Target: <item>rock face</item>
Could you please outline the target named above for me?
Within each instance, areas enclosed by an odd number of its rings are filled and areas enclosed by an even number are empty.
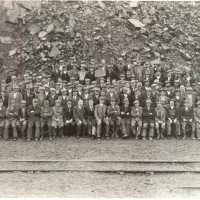
[[[11,53],[13,61],[16,61],[26,68],[46,66],[54,64],[60,60],[68,61],[71,56],[75,56],[78,63],[84,59],[88,64],[93,56],[97,60],[105,59],[109,62],[111,57],[118,58],[123,57],[125,63],[128,57],[141,63],[149,62],[153,64],[155,60],[166,66],[173,66],[170,64],[187,66],[190,61],[192,66],[196,66],[200,60],[200,41],[199,37],[200,27],[199,23],[200,11],[199,13],[200,6],[198,2],[194,6],[186,2],[167,2],[103,1],[98,1],[47,1],[43,2],[33,1],[22,1],[4,2],[7,17],[6,21],[22,30],[21,37],[16,46],[12,46],[11,38],[4,38],[10,36],[0,34],[1,38],[0,42],[11,46],[7,54]],[[17,46],[17,52],[13,51]]]

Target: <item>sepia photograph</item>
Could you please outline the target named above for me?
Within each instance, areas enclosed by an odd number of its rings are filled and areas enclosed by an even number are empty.
[[[0,0],[0,181],[1,185],[0,198],[191,198],[200,197],[200,11],[200,1],[139,1],[117,0],[108,1],[96,0]]]

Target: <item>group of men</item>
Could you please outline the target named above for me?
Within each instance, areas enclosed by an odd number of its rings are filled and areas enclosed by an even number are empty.
[[[55,64],[51,74],[48,74],[41,70],[36,73],[27,70],[22,77],[11,71],[6,80],[1,80],[0,113],[0,136],[7,140],[11,134],[16,142],[18,138],[19,134],[28,141],[35,139],[36,141],[43,140],[45,134],[48,134],[50,141],[59,136],[63,138],[74,134],[78,139],[81,136],[99,140],[103,137],[110,139],[111,137],[124,138],[134,136],[134,139],[151,140],[155,137],[157,139],[164,139],[165,135],[169,140],[174,132],[177,139],[186,139],[187,134],[187,130],[191,130],[190,138],[200,140],[200,84],[197,74],[193,71],[175,71],[159,64],[143,63],[133,62],[129,58],[125,64],[120,59],[116,62],[112,57],[108,65],[103,59],[98,66],[93,58],[89,64],[82,61],[78,64],[73,56],[68,64],[63,61]]]

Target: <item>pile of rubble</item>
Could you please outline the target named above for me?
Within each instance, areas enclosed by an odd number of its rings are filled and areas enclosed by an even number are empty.
[[[109,61],[111,57],[118,58],[123,57],[125,61],[130,58],[143,64],[148,61],[152,63],[158,62],[167,67],[187,66],[197,68],[200,57],[200,41],[198,34],[200,31],[199,19],[200,15],[199,8],[199,2],[194,3],[186,2],[148,2],[108,1],[104,2],[100,1],[47,1],[41,2],[36,5],[31,5],[30,3],[16,2],[10,8],[6,7],[7,21],[13,25],[21,27],[21,36],[17,43],[14,43],[8,54],[11,59],[16,61],[24,69],[30,69],[35,71],[40,68],[44,70],[50,71],[53,65],[61,60],[68,61],[70,57],[75,55],[77,61],[84,60],[88,63],[92,57],[99,60],[104,58]],[[8,35],[7,37],[0,37],[0,43],[8,44],[13,41]],[[17,8],[17,12],[13,11]]]

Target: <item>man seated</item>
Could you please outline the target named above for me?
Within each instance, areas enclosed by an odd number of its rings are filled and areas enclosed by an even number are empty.
[[[57,129],[58,129],[60,137],[64,138],[62,137],[64,137],[63,130],[64,123],[63,118],[63,107],[61,106],[61,102],[59,99],[55,101],[55,106],[53,108],[52,124],[53,130],[53,139],[55,139],[57,134]]]
[[[67,99],[67,105],[62,109],[64,109],[63,114],[64,121],[65,127],[64,126],[65,130],[64,132],[65,132],[67,137],[73,132],[73,128],[75,123],[74,122],[73,116],[73,112],[72,97],[68,96]]]
[[[199,101],[195,104],[197,104],[197,108],[194,109],[194,118],[196,130],[197,140],[200,140],[200,101]]]
[[[52,107],[49,107],[49,100],[45,100],[44,103],[44,107],[41,107],[40,117],[41,127],[41,136],[40,141],[43,140],[44,134],[44,127],[46,123],[48,127],[49,139],[51,142],[52,138],[52,118],[53,112]]]
[[[97,140],[100,140],[102,127],[102,124],[105,124],[105,135],[107,140],[109,140],[109,121],[107,115],[107,107],[104,103],[105,99],[106,98],[101,96],[99,101],[101,102],[95,106],[95,110],[94,113],[97,124]]]
[[[116,136],[117,139],[119,137],[118,134],[121,123],[120,111],[120,107],[117,105],[116,104],[115,99],[113,98],[111,98],[111,104],[108,108],[107,112],[109,119],[111,129],[112,133],[112,137]]]
[[[6,113],[6,107],[3,106],[3,101],[4,100],[0,99],[0,138],[4,137],[3,136],[4,127],[5,123]]]
[[[22,136],[22,138],[25,138],[26,134],[26,131],[28,123],[27,108],[26,101],[24,100],[22,101],[21,102],[21,103],[19,111],[19,115],[18,119],[19,119],[17,123],[17,125],[20,129]]]
[[[38,101],[37,99],[33,99],[32,105],[28,107],[27,113],[28,117],[28,125],[27,138],[27,142],[28,142],[32,139],[33,135],[32,133],[33,129],[32,131],[34,124],[35,126],[35,141],[38,141],[40,137],[40,107],[38,105]]]
[[[164,139],[164,136],[163,136],[165,129],[165,122],[166,116],[165,109],[164,109],[161,101],[158,101],[157,103],[157,107],[155,109],[155,125],[157,133],[157,140],[161,139],[159,138]],[[161,132],[160,130],[161,127]]]
[[[175,105],[174,101],[172,98],[169,103],[169,106],[166,107],[166,111],[167,127],[167,135],[169,140],[171,137],[171,125],[174,124],[175,124],[176,128],[175,134],[176,132],[176,138],[179,139],[180,133],[180,129],[179,114],[179,108],[176,108]]]
[[[80,132],[82,127],[82,133],[83,137],[86,137],[85,132],[86,126],[87,128],[87,123],[85,119],[85,113],[83,105],[83,101],[81,98],[78,102],[78,106],[75,106],[73,110],[73,117],[75,121],[77,129],[77,139],[81,138],[80,137]]]
[[[95,107],[94,106],[94,102],[92,98],[90,98],[88,102],[88,106],[86,108],[85,106],[85,111],[86,119],[87,123],[88,135],[91,136],[91,137],[93,141],[96,133],[96,122],[94,114]]]
[[[11,100],[10,105],[6,110],[6,119],[4,131],[4,140],[7,141],[9,136],[9,127],[12,126],[13,132],[13,137],[14,141],[16,141],[18,136],[17,130],[16,128],[16,124],[18,116],[18,110],[16,106],[15,100]]]
[[[152,106],[151,108],[151,103],[152,103],[150,99],[147,99],[146,102],[146,107],[143,108],[142,113],[143,120],[143,124],[142,139],[145,140],[146,140],[147,132],[148,125],[149,127],[149,140],[152,140],[154,135],[154,122],[155,114],[155,110]]]
[[[124,101],[124,106],[121,106],[120,111],[121,120],[122,128],[123,137],[125,138],[129,136],[130,135],[130,131],[131,117],[131,109],[129,105],[129,101],[130,100],[126,99]]]
[[[142,107],[139,106],[140,102],[137,100],[134,101],[135,106],[131,108],[131,114],[132,118],[131,125],[133,135],[137,138],[136,139],[137,141],[140,136],[142,127]]]
[[[195,128],[195,124],[193,122],[193,111],[192,107],[189,106],[190,104],[188,100],[185,100],[184,105],[180,110],[180,116],[182,128],[183,134],[183,138],[181,139],[185,140],[186,138],[186,126],[187,124],[192,126],[192,130],[191,139],[196,139],[194,138]]]

